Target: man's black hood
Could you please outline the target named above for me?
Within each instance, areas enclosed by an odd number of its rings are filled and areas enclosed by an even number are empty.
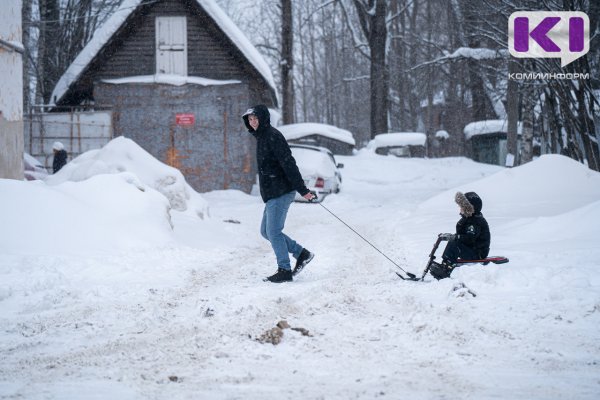
[[[250,125],[248,121],[248,115],[254,115],[258,118],[259,122],[259,126],[257,130],[262,130],[270,126],[270,114],[268,108],[264,105],[256,105],[245,112],[242,116],[246,127],[247,127],[248,131],[252,133],[255,132],[253,128]]]

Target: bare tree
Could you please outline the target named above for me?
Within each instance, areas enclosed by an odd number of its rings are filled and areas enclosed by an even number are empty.
[[[589,0],[544,0],[543,5],[535,0],[395,0],[306,0],[292,3],[294,23],[293,32],[295,111],[298,120],[331,123],[353,131],[360,147],[375,134],[395,129],[424,131],[431,137],[438,128],[450,133],[437,155],[469,155],[469,147],[462,130],[468,122],[483,119],[508,119],[508,151],[516,156],[516,162],[525,162],[540,152],[563,153],[586,163],[593,169],[598,168],[598,100],[594,92],[600,85],[600,42],[592,39],[589,54],[563,69],[555,59],[540,59],[524,62],[513,60],[507,52],[506,21],[514,11],[536,9],[563,10],[582,10],[590,16],[592,35],[600,30],[600,2]],[[254,23],[256,30],[250,36],[274,68],[276,80],[283,90],[282,47],[280,2],[259,2],[261,19],[239,21],[245,27]],[[509,72],[570,72],[589,73],[590,79],[517,80],[508,78]],[[517,126],[527,130],[518,142]],[[371,115],[371,121],[364,121],[367,113]]]
[[[370,93],[371,117],[371,138],[377,134],[388,132],[388,102],[389,82],[386,59],[387,25],[386,21],[387,13],[387,5],[386,0],[353,0],[355,5],[359,20],[363,33],[367,39],[369,45],[370,59],[370,84],[371,88]]]
[[[511,167],[515,165],[516,158],[518,154],[518,120],[519,116],[518,85],[516,81],[509,79],[507,85],[506,99],[507,119],[507,157],[511,157],[511,160],[506,160],[507,164]],[[519,64],[516,60],[509,60],[508,70],[509,74],[518,72]]]
[[[31,74],[32,62],[32,54],[28,52],[23,55],[23,110],[27,112],[31,103],[31,98],[30,93],[32,73]],[[32,14],[33,0],[23,0],[22,7],[22,20],[24,26],[22,30],[22,39],[25,49],[31,48],[31,38],[29,26],[32,19]]]
[[[38,67],[37,70],[42,75],[38,77],[37,92],[38,97],[45,103],[49,103],[51,94],[55,84],[60,77],[60,73],[58,63],[58,48],[56,40],[59,36],[60,26],[60,11],[59,0],[38,0],[39,14],[40,15],[39,36],[37,50]]]
[[[26,64],[24,72],[28,80],[33,70],[35,74],[36,92],[36,103],[52,103],[50,97],[54,87],[64,72],[91,38],[96,29],[109,17],[117,6],[121,4],[122,0],[25,0],[23,4],[24,40]],[[34,15],[30,10],[37,5],[38,13]]]
[[[281,67],[282,103],[282,116],[284,125],[294,123],[295,119],[294,110],[294,79],[293,75],[294,71],[293,42],[293,25],[292,0],[281,0],[281,14],[282,26],[281,30],[282,34],[281,43],[281,59],[280,63]]]

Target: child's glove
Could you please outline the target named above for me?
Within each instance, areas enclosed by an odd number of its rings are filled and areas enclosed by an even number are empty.
[[[439,236],[442,240],[445,240],[450,241],[455,239],[456,235],[451,233],[440,233]]]

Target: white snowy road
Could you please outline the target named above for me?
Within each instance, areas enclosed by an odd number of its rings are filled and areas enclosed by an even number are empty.
[[[268,243],[257,233],[263,206],[260,199],[230,190],[203,194],[210,206],[211,220],[201,221],[185,214],[173,215],[175,230],[172,240],[146,248],[100,252],[82,256],[65,245],[52,254],[27,254],[0,247],[0,398],[13,399],[355,399],[389,398],[434,399],[597,399],[600,395],[600,280],[597,276],[599,255],[600,175],[561,157],[545,157],[531,164],[531,170],[507,170],[462,159],[417,160],[363,154],[338,159],[345,164],[343,191],[322,203],[408,271],[420,274],[438,232],[453,231],[458,215],[453,199],[455,190],[480,192],[484,202],[483,212],[492,228],[492,252],[510,257],[509,265],[464,266],[445,281],[420,283],[400,281],[393,272],[397,268],[317,204],[293,204],[286,225],[287,233],[318,255],[294,283],[275,285],[261,282],[263,277],[275,271],[274,257]],[[263,344],[254,339],[281,320],[310,331],[310,337],[286,328],[280,345]],[[518,177],[533,173],[544,199],[531,192]],[[544,176],[549,166],[556,165],[566,176]],[[453,288],[462,282],[478,296]],[[557,197],[557,202],[545,204],[548,193]],[[505,210],[529,210],[526,215]],[[570,194],[563,194],[570,183]]]

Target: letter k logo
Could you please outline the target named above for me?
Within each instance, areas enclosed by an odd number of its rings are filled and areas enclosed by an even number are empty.
[[[529,34],[529,18],[525,17],[515,18],[515,51],[529,51],[529,37],[536,41],[544,51],[551,52],[559,52],[560,48],[548,37],[548,33],[554,26],[560,22],[560,17],[546,17]]]
[[[525,17],[519,17],[514,19],[514,39],[515,50],[521,52],[527,52],[529,49],[529,37],[536,41],[545,52],[560,52],[561,50],[547,35],[550,30],[562,19],[558,17],[546,17],[529,33],[529,18]]]

